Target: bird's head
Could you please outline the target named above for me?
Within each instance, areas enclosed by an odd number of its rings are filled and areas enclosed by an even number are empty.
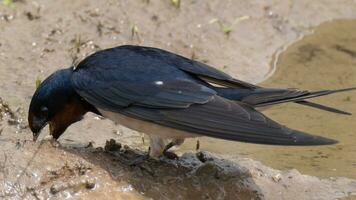
[[[30,104],[28,116],[28,121],[30,128],[33,133],[33,138],[35,142],[42,129],[49,123],[50,133],[54,139],[58,139],[67,128],[70,125],[82,119],[83,115],[88,111],[86,104],[74,90],[71,83],[71,76],[73,72],[71,68],[56,71],[40,84],[33,96]]]

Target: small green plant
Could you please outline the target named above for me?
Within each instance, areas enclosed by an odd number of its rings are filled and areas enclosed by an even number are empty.
[[[138,27],[135,22],[133,25],[132,23],[131,30],[131,38],[132,40],[136,37],[139,43],[141,40],[140,41],[139,29]]]
[[[131,27],[131,34],[132,38],[136,35],[138,34],[138,28],[136,24],[133,24]]]
[[[73,41],[71,41],[74,46],[74,50],[78,53],[80,52],[80,48],[83,43],[82,42],[81,37],[78,33],[72,40]]]
[[[3,5],[8,6],[6,7],[14,8],[14,6],[13,2],[14,4],[13,0],[2,0]]]
[[[85,43],[82,38],[80,34],[75,34],[73,39],[69,42],[74,46],[69,50],[71,51],[72,63],[72,64],[76,65],[79,58],[79,54],[81,50],[82,45],[86,44]]]
[[[2,2],[5,6],[9,6],[13,5],[13,1],[11,0],[2,0]]]
[[[42,81],[40,81],[42,80],[37,77],[35,81],[35,85],[37,89],[40,85]]]
[[[180,0],[171,0],[171,2],[176,8],[180,8]]]
[[[232,29],[232,27],[236,24],[240,23],[240,22],[245,20],[250,19],[250,16],[240,16],[242,17],[237,17],[233,22],[231,25],[226,24],[222,23],[219,19],[215,18],[214,18],[209,21],[209,25],[210,24],[218,23],[221,28],[221,29],[225,35],[229,35],[231,33]]]
[[[222,67],[218,67],[219,69],[223,71],[227,70],[228,66],[224,65]]]
[[[232,30],[231,26],[229,26],[225,24],[222,25],[222,29],[224,33],[224,34],[229,35],[230,34]]]

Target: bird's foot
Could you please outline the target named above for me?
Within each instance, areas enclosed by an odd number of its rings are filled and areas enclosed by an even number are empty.
[[[179,158],[178,155],[173,152],[169,151],[168,150],[177,144],[173,143],[175,142],[172,142],[168,143],[165,147],[163,151],[163,156],[166,158],[173,160],[177,160]]]
[[[171,160],[178,160],[179,159],[178,155],[173,152],[169,151],[164,151],[163,154],[164,157]]]
[[[211,157],[203,152],[197,152],[196,154],[196,158],[202,162],[203,163],[204,163],[210,160],[211,162],[212,158]]]

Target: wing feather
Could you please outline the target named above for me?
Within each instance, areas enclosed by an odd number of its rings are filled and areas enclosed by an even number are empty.
[[[72,76],[72,83],[76,91],[93,106],[102,109],[120,113],[131,117],[174,128],[207,136],[225,139],[256,143],[288,145],[310,145],[335,143],[335,140],[314,136],[287,128],[271,120],[245,103],[235,101],[231,101],[217,95],[216,91],[198,77],[202,77],[233,85],[238,88],[254,88],[251,84],[236,80],[226,74],[204,64],[158,49],[144,47],[126,46],[119,47],[98,52],[88,57],[79,64]]]
[[[151,56],[147,56],[147,52],[141,53],[134,52],[129,48],[116,48],[98,52],[88,57],[79,64],[72,76],[72,83],[77,92],[90,103],[103,109],[112,110],[119,110],[131,105],[137,105],[149,107],[166,108],[184,108],[188,107],[192,104],[202,104],[208,102],[216,92],[212,89],[203,84],[197,79],[175,67],[166,63],[161,60]]]
[[[205,104],[201,105],[192,105],[188,108],[184,109],[150,109],[143,107],[133,106],[123,110],[122,114],[174,128],[216,138],[256,143],[286,145],[312,145],[331,144],[337,142],[333,140],[311,135],[290,129],[275,122],[246,104],[233,102],[218,96],[214,96],[212,100]]]

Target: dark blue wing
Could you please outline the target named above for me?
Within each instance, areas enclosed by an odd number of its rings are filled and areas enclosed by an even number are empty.
[[[127,54],[129,58],[136,57],[143,57],[147,59],[153,60],[162,64],[179,69],[194,76],[198,77],[207,81],[215,83],[221,85],[236,88],[244,88],[253,89],[258,87],[258,86],[236,79],[227,74],[201,62],[189,59],[184,57],[161,49],[151,47],[135,46],[129,45],[125,45],[102,51],[102,54],[106,54],[107,56],[115,54],[123,59],[121,54]],[[94,55],[97,56],[104,57],[104,55]],[[88,58],[85,62],[89,62]],[[129,61],[130,64],[133,61]]]
[[[79,64],[72,77],[72,83],[77,92],[90,103],[99,108],[110,110],[118,110],[131,105],[138,105],[147,107],[166,108],[184,108],[188,107],[192,104],[202,104],[208,102],[216,92],[205,86],[203,82],[197,79],[175,67],[166,63],[162,60],[154,57],[148,56],[144,53],[138,53],[129,49],[123,48],[116,48],[98,52],[88,57]]]
[[[119,112],[128,116],[174,128],[212,137],[258,143],[288,145],[310,145],[335,143],[335,141],[303,133],[286,128],[269,119],[248,105],[240,102],[234,102],[221,97],[204,82],[199,77],[223,81],[229,84],[233,84],[238,87],[251,87],[247,84],[240,83],[225,74],[205,65],[162,50],[143,47],[124,46],[98,52],[88,57],[79,64],[72,77],[72,83],[77,92],[91,104],[96,107],[101,109]]]
[[[264,144],[285,145],[314,145],[335,144],[335,140],[312,135],[295,130],[290,129],[271,120],[251,107],[243,103],[230,101],[218,96],[214,96],[211,101],[203,105],[192,105],[185,109],[153,109],[137,106],[133,106],[123,110],[122,114],[174,128],[211,137],[247,142]]]

